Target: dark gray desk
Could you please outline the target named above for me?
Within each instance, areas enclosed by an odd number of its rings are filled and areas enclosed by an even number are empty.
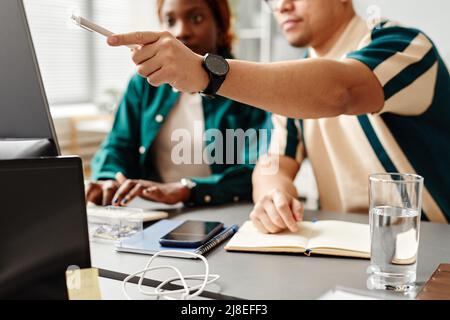
[[[102,300],[108,300],[106,301],[117,300],[124,300],[125,298],[122,291],[122,283],[118,281],[101,277],[99,281],[100,288]],[[129,284],[127,287],[131,298],[134,300],[143,300],[150,301],[157,300],[157,298],[145,296],[141,295],[137,289],[137,285],[133,284]],[[209,300],[209,299],[198,297],[194,300],[198,301],[202,301]],[[151,287],[145,287],[145,290],[151,291]]]
[[[316,299],[334,287],[339,286],[367,291],[366,286],[367,276],[366,271],[369,265],[369,260],[362,260],[298,255],[231,253],[225,251],[222,245],[207,255],[211,272],[221,275],[219,282],[208,287],[208,291],[212,293],[214,298],[269,299]],[[421,233],[418,270],[418,282],[423,284],[441,262],[450,262],[450,226],[427,223],[423,223]],[[120,273],[129,274],[142,269],[148,260],[149,256],[130,254],[116,253],[112,244],[91,242],[91,251],[93,266],[98,268]],[[178,219],[218,220],[230,225],[236,223],[240,225],[247,220],[252,207],[249,203],[222,207],[180,210],[174,210],[171,214],[171,218]],[[305,216],[306,221],[313,218],[353,221],[351,222],[368,223],[368,215],[342,214],[319,212],[307,212]],[[196,261],[179,259],[161,258],[163,263],[174,265],[189,274],[202,273],[203,263]],[[167,272],[160,272],[149,276],[153,280],[162,281],[174,275]],[[401,296],[388,292],[382,292],[382,298],[401,298]]]

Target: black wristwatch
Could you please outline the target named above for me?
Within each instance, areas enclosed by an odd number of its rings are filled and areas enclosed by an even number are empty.
[[[230,69],[228,63],[225,58],[217,55],[207,53],[203,60],[203,65],[204,69],[208,72],[209,78],[209,83],[206,89],[200,93],[204,95],[212,97],[216,95],[217,92],[220,88],[225,80],[228,73]]]

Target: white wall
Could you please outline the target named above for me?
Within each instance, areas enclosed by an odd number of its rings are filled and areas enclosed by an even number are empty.
[[[398,21],[405,25],[421,29],[434,41],[448,66],[450,66],[450,20],[448,16],[450,13],[450,0],[353,0],[357,11],[360,16],[364,18],[368,18],[367,9],[371,6],[375,5],[379,7],[381,11],[381,16],[393,20]],[[274,60],[294,59],[301,56],[302,50],[290,48],[286,41],[276,29],[273,41],[273,46],[272,51]]]
[[[421,29],[433,40],[438,47],[442,56],[450,66],[450,38],[449,34],[450,26],[450,19],[448,18],[450,11],[450,0],[353,0],[358,13],[363,17],[367,17],[366,9],[370,6],[375,5],[379,7],[381,11],[381,16],[389,19],[398,21],[406,25]]]
[[[139,30],[154,30],[159,29],[159,22],[157,18],[156,9],[156,0],[133,0],[129,2],[132,7],[132,14],[135,21],[132,27]]]

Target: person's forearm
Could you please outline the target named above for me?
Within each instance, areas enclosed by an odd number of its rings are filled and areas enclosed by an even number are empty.
[[[295,198],[298,198],[298,193],[293,181],[289,176],[282,173],[280,173],[270,178],[260,175],[254,175],[253,180],[253,198],[254,202],[258,202],[262,197],[268,194],[273,190],[278,190],[283,193],[288,194]]]
[[[380,82],[368,66],[354,59],[337,60],[323,59],[306,59],[294,61],[271,63],[255,63],[233,60],[229,60],[230,72],[217,94],[234,100],[278,114],[294,118],[310,119],[371,113],[380,111],[384,104],[384,92]],[[138,74],[146,78],[151,85],[156,86],[167,84],[182,92],[200,92],[208,88],[209,75],[203,67],[204,57],[195,53],[168,32],[135,32],[130,34],[115,35],[108,38],[108,43],[113,46],[136,44],[141,48],[132,51],[132,58],[137,66]]]
[[[278,114],[294,118],[311,118],[332,117],[347,113],[347,107],[350,102],[350,84],[345,81],[348,77],[348,71],[342,62],[322,59],[307,59],[309,60],[261,64],[234,60],[230,60],[230,71],[219,92],[220,95]]]
[[[254,202],[258,202],[262,197],[268,194],[273,190],[278,190],[282,192],[290,195],[295,198],[298,198],[298,193],[293,181],[289,176],[282,173],[276,175],[271,177],[270,179],[264,176],[260,175],[254,175],[253,180],[253,198]]]

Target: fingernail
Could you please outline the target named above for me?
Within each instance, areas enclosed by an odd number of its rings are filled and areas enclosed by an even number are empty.
[[[115,198],[113,201],[114,204],[117,204],[118,202],[118,198]]]
[[[118,37],[114,36],[112,36],[108,38],[108,43],[114,45],[118,43]]]
[[[121,202],[124,204],[125,204],[129,201],[126,199],[125,199]]]

